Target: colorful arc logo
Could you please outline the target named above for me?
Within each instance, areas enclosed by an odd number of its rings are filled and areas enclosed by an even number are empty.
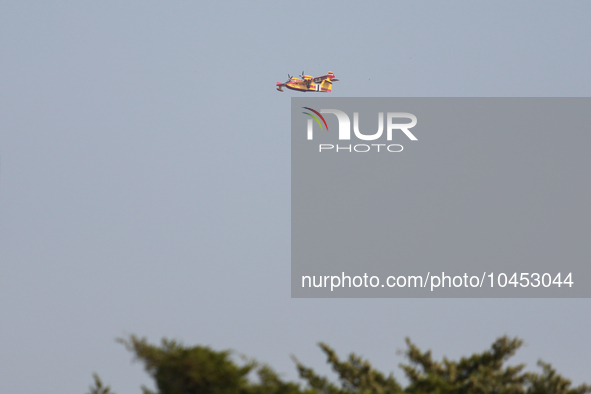
[[[311,111],[315,114],[318,115],[326,127],[326,128],[328,132],[328,127],[326,122],[323,116],[317,111],[311,108],[307,107],[301,107],[303,108]],[[322,124],[321,124],[319,119],[315,116],[314,115],[307,112],[301,112],[311,117],[316,120],[316,121],[323,130]]]

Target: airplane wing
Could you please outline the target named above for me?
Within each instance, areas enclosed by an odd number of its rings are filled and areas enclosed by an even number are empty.
[[[329,71],[327,74],[322,76],[316,77],[312,80],[316,83],[320,83],[325,80],[328,79],[331,81],[337,81],[339,80],[335,78],[335,76],[333,72]]]

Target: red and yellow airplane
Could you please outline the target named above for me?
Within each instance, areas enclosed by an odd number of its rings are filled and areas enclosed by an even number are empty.
[[[277,82],[276,84],[277,90],[283,92],[282,87],[286,87],[290,89],[305,92],[311,91],[316,92],[331,92],[333,81],[339,81],[335,77],[333,72],[329,71],[326,75],[318,77],[313,77],[309,75],[304,75],[304,71],[299,78],[293,77],[288,74],[289,81],[283,83]]]

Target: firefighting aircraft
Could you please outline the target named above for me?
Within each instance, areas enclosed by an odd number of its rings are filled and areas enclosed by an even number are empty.
[[[309,75],[305,75],[303,71],[299,78],[293,77],[288,74],[288,80],[284,83],[277,82],[276,84],[277,90],[283,92],[282,87],[286,87],[290,89],[305,92],[311,91],[314,92],[331,92],[332,88],[332,82],[339,80],[335,78],[334,73],[329,71],[326,75],[318,77],[313,77]]]

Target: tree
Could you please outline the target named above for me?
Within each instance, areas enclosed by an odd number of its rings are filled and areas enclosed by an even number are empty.
[[[240,366],[231,359],[232,351],[217,351],[201,346],[187,347],[174,341],[163,339],[160,346],[149,344],[146,339],[133,336],[118,340],[142,362],[146,370],[154,380],[158,391],[155,393],[142,386],[144,394],[399,394],[580,394],[591,393],[591,385],[572,386],[571,381],[561,376],[548,364],[540,361],[541,373],[523,372],[525,365],[507,366],[506,362],[522,344],[522,340],[503,337],[496,340],[489,350],[453,361],[445,358],[441,361],[434,361],[430,351],[422,352],[408,338],[405,354],[408,363],[400,365],[410,382],[404,389],[392,374],[386,375],[372,367],[369,362],[354,354],[343,361],[339,359],[335,351],[323,342],[319,344],[337,377],[336,383],[324,376],[320,376],[294,358],[300,376],[305,383],[303,388],[299,383],[283,381],[271,367],[252,360],[245,360]],[[91,388],[90,394],[113,394],[108,387],[103,387],[99,377],[95,375],[95,386]],[[254,373],[257,379],[248,378]]]
[[[94,386],[90,386],[89,389],[90,390],[88,394],[115,394],[114,392],[110,391],[110,387],[108,386],[103,386],[103,384],[101,380],[98,375],[95,372],[93,375],[94,382]]]

